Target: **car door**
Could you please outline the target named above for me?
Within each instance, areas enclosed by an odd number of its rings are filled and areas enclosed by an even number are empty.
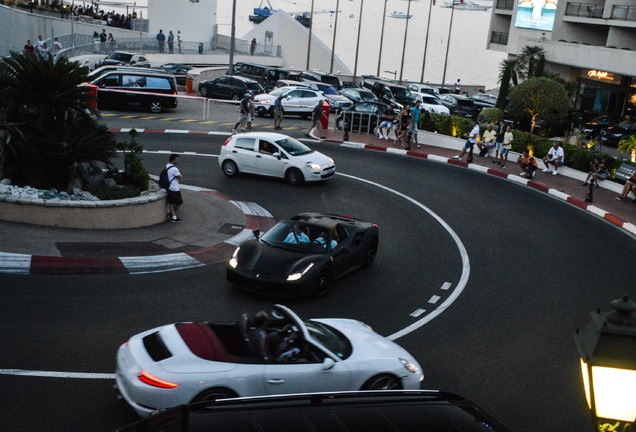
[[[283,177],[286,159],[282,158],[283,153],[275,144],[263,139],[259,139],[258,147],[258,151],[255,157],[255,169],[258,174],[277,177]],[[278,154],[278,156],[274,156],[274,154]]]
[[[212,81],[212,85],[210,89],[212,94],[217,97],[227,99],[231,98],[230,78],[226,76],[222,76]]]
[[[231,157],[237,164],[240,172],[251,173],[256,173],[256,158],[257,154],[256,147],[256,139],[247,137],[238,137],[234,143],[233,147],[229,152]]]
[[[106,75],[94,82],[98,87],[97,97],[98,101],[98,106],[101,110],[105,107],[114,107],[118,106],[118,98],[122,98],[122,95],[108,90],[112,89],[117,90],[121,90],[121,75],[116,73]]]
[[[299,88],[294,90],[292,90],[286,94],[282,101],[284,111],[287,113],[295,113],[311,111],[311,107],[309,110],[301,105],[308,103],[302,99],[302,92]]]
[[[351,390],[352,374],[345,362],[341,361],[334,362],[331,358],[325,361],[323,352],[308,344],[308,351],[315,353],[316,357],[310,356],[302,362],[276,363],[272,362],[264,366],[264,384],[267,395],[274,395],[297,393]]]
[[[338,277],[345,274],[363,264],[366,253],[364,242],[364,232],[358,232],[341,224],[336,226],[339,236],[339,244],[330,253],[333,259],[334,271],[334,275]]]
[[[142,75],[126,74],[122,74],[122,89],[127,91],[124,95],[125,104],[129,107],[139,107],[143,105],[145,99],[144,90],[146,87],[146,77]]]

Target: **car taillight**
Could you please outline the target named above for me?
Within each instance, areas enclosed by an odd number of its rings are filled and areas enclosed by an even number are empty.
[[[231,139],[233,137],[228,138],[224,143],[223,146],[226,146]]]
[[[147,384],[155,387],[171,389],[180,386],[177,384],[168,382],[160,379],[151,375],[142,369],[138,378],[143,382]]]

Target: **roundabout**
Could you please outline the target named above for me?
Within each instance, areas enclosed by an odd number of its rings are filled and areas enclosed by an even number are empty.
[[[629,292],[633,284],[625,269],[636,251],[633,239],[602,220],[531,189],[465,169],[422,160],[309,142],[310,146],[334,158],[339,174],[324,184],[293,188],[281,181],[247,176],[225,178],[214,158],[225,138],[205,135],[180,136],[141,134],[138,139],[148,152],[143,156],[149,172],[159,172],[169,152],[181,152],[184,182],[263,207],[276,221],[304,211],[347,214],[373,221],[380,226],[380,246],[375,265],[339,280],[326,298],[289,300],[287,304],[307,316],[338,316],[366,321],[379,333],[397,341],[417,358],[426,374],[423,387],[452,391],[474,401],[514,430],[584,430],[588,417],[578,374],[578,362],[571,332],[585,320],[586,311]],[[0,274],[1,294],[5,308],[0,382],[5,390],[2,397],[8,415],[8,430],[111,430],[136,418],[111,390],[115,349],[134,333],[175,321],[206,321],[212,317],[232,320],[242,312],[263,309],[277,300],[229,288],[225,281],[225,264],[212,264],[163,273],[50,276]],[[182,209],[187,226],[188,200]],[[35,414],[27,405],[42,407]]]

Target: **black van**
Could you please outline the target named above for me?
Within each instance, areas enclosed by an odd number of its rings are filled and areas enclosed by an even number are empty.
[[[270,91],[276,87],[278,79],[287,79],[290,74],[289,70],[284,69],[273,66],[268,66],[250,63],[239,62],[234,64],[233,69],[233,75],[237,75],[247,77],[257,81],[268,91]]]
[[[193,405],[183,405],[158,413],[131,425],[118,429],[119,432],[205,432],[212,431],[235,432],[292,432],[357,432],[361,431],[387,432],[440,431],[467,432],[509,432],[511,431],[472,403],[454,394],[427,390],[386,390],[376,391],[320,393],[240,398],[201,402]]]
[[[362,83],[362,86],[372,91],[382,101],[390,104],[395,108],[401,109],[401,107],[407,104],[414,107],[415,101],[410,90],[405,87],[394,82],[372,77],[365,77]]]
[[[122,109],[131,108],[139,108],[146,109],[154,113],[159,113],[165,109],[177,107],[176,88],[176,81],[173,75],[162,73],[155,73],[131,71],[112,71],[89,83],[98,87],[97,102],[99,109],[108,108]]]
[[[329,84],[334,87],[338,90],[342,90],[342,84],[337,76],[327,73],[322,72],[305,70],[305,71],[301,72],[300,76],[305,79],[312,81],[315,81],[324,83]]]

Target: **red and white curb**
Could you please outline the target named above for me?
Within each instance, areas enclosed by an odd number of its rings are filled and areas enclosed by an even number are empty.
[[[237,245],[244,241],[253,237],[252,230],[259,229],[265,232],[276,224],[273,217],[267,210],[255,203],[240,201],[208,189],[184,186],[197,192],[207,194],[226,200],[234,205],[244,213],[246,221],[242,231],[236,235],[220,243],[204,249],[188,252],[148,256],[100,258],[40,256],[34,255],[8,253],[0,252],[0,273],[6,273],[22,275],[72,275],[114,273],[131,274],[155,273],[188,269],[222,262],[227,260]]]

